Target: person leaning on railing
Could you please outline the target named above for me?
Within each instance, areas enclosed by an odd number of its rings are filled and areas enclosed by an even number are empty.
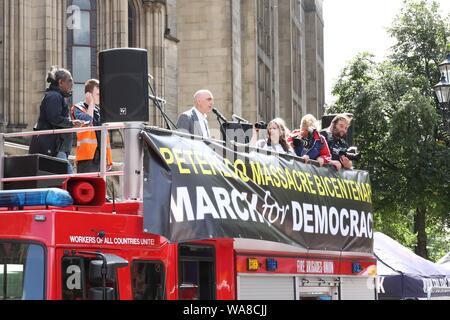
[[[46,91],[40,106],[40,112],[38,120],[33,130],[49,130],[70,128],[83,126],[83,121],[70,119],[69,107],[66,101],[72,94],[73,81],[71,73],[65,69],[53,66],[49,72],[47,78],[47,82],[51,84]],[[61,134],[34,136],[31,142],[29,152],[31,154],[36,154],[38,153],[56,157],[67,161],[71,151],[72,143],[72,133]],[[73,170],[71,164],[68,162],[68,174],[72,174]]]
[[[349,146],[345,139],[347,135],[350,124],[351,124],[352,118],[344,114],[339,114],[332,120],[331,124],[328,128],[324,128],[320,133],[323,137],[325,137],[329,146],[332,158],[330,162],[338,170],[342,168],[350,169],[354,166],[352,162],[347,156],[339,154],[341,150],[348,150]]]
[[[255,124],[253,127],[253,132],[251,140],[249,145],[252,147],[256,147],[265,150],[294,155],[293,150],[287,141],[289,131],[286,126],[284,120],[276,118],[269,122],[267,129],[268,135],[267,139],[258,140],[259,130]]]
[[[307,162],[310,160],[317,160],[321,166],[328,164],[331,160],[331,154],[326,139],[319,134],[316,124],[317,122],[316,118],[310,114],[306,114],[301,121],[301,128],[299,129],[293,130],[288,139],[288,141],[294,149],[296,155],[302,158]]]

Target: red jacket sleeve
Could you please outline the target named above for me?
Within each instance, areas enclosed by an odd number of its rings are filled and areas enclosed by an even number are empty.
[[[324,164],[328,164],[331,160],[332,159],[328,144],[326,139],[321,135],[320,134],[320,138],[322,143],[322,147],[320,151],[320,155],[324,160]]]

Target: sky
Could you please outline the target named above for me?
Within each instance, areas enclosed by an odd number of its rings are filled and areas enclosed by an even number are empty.
[[[387,34],[386,28],[390,26],[402,7],[404,0],[323,0],[323,7],[324,22],[325,76],[325,99],[327,104],[331,104],[335,100],[331,93],[332,87],[340,73],[347,63],[360,52],[367,51],[373,53],[376,61],[381,61],[389,54],[388,49],[395,43]],[[444,14],[443,16],[450,12],[450,0],[437,0]]]

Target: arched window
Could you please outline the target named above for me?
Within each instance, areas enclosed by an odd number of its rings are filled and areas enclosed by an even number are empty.
[[[134,4],[132,0],[129,0],[128,3],[128,46],[131,47],[135,47],[137,46],[136,42],[136,20],[137,22],[136,16],[136,12],[137,12]]]
[[[76,102],[84,100],[84,84],[87,80],[97,77],[97,1],[93,0],[69,0],[69,4],[72,9],[72,14],[79,15],[79,19],[75,17],[74,21],[80,21],[79,25],[75,24],[69,28],[67,36],[68,56],[68,68],[72,73],[74,82],[72,102]]]

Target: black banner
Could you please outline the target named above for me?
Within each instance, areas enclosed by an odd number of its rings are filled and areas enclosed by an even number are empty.
[[[397,274],[399,275],[391,275],[383,276],[385,275],[378,276],[378,298],[381,300],[404,299],[428,298],[428,291],[433,287],[437,289],[431,292],[430,298],[443,297],[450,297],[450,277],[441,276],[431,277],[424,277],[417,275]]]
[[[163,131],[149,129],[142,134],[146,145],[144,159],[144,228],[148,232],[162,235],[172,242],[178,242],[214,238],[249,238],[280,242],[300,246],[310,250],[318,250],[356,252],[373,252],[373,229],[372,192],[367,172],[352,170],[338,172],[333,168],[321,168],[301,162],[298,158],[285,155],[274,155],[252,149],[232,150],[214,141],[192,139]]]

